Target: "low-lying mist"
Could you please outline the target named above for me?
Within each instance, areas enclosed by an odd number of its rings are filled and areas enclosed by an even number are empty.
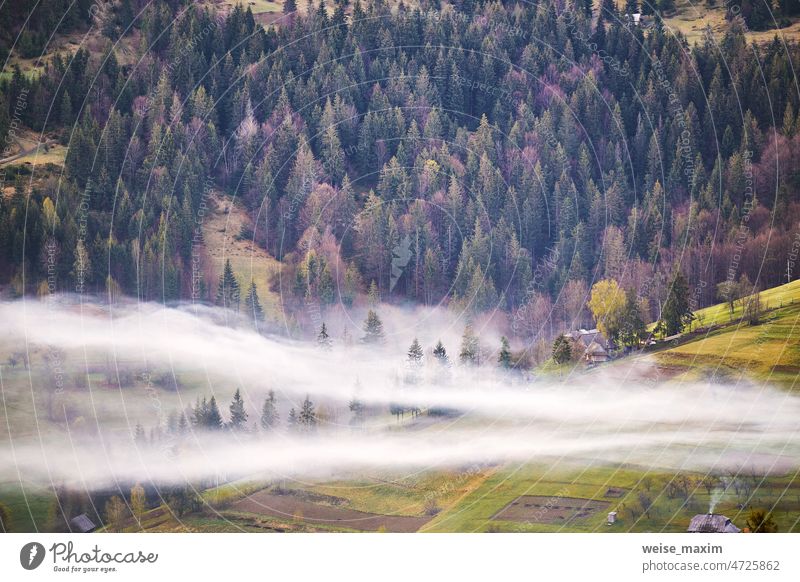
[[[250,432],[192,432],[143,446],[131,438],[135,424],[164,423],[166,411],[154,406],[147,418],[127,416],[124,426],[106,424],[96,402],[122,392],[120,404],[153,397],[137,388],[111,390],[90,385],[80,396],[97,430],[88,437],[64,427],[23,431],[3,399],[8,428],[0,439],[0,475],[3,479],[54,480],[102,486],[133,481],[175,482],[216,476],[323,477],[361,470],[411,470],[458,467],[466,464],[538,461],[557,463],[605,462],[638,464],[647,467],[706,471],[745,467],[770,472],[800,466],[800,398],[788,392],[751,384],[644,382],[641,374],[619,365],[587,373],[577,370],[565,378],[526,377],[500,370],[493,361],[479,367],[441,366],[428,357],[420,370],[410,370],[405,363],[407,346],[416,335],[428,352],[441,333],[453,360],[457,361],[458,335],[446,312],[428,312],[426,319],[394,308],[379,309],[388,332],[399,329],[383,347],[336,343],[327,351],[315,344],[259,334],[244,323],[233,327],[222,311],[210,307],[137,304],[106,306],[64,300],[56,301],[20,301],[0,304],[0,318],[6,329],[5,343],[20,349],[49,348],[84,354],[79,366],[88,371],[90,362],[99,359],[119,368],[146,361],[148,368],[200,374],[206,379],[199,393],[196,386],[182,401],[186,409],[198,394],[215,395],[225,420],[232,392],[239,386],[250,416]],[[284,421],[289,407],[299,409],[305,397],[341,413],[309,435],[285,430],[257,431],[259,408],[269,390],[274,388]],[[399,424],[387,412],[389,406],[457,411],[458,415],[424,416]],[[347,421],[349,403],[355,396],[375,413],[372,421],[356,428]],[[45,364],[32,359],[29,389],[34,393],[48,390],[46,375],[34,373]],[[422,320],[419,330],[409,323]]]

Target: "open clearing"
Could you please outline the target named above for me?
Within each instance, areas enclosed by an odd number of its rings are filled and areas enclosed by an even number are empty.
[[[236,511],[329,525],[344,528],[365,531],[416,532],[430,519],[426,517],[419,517],[373,514],[331,505],[325,505],[310,501],[301,496],[288,494],[277,494],[263,489],[233,504],[230,509]]]
[[[518,497],[492,517],[493,520],[528,522],[539,523],[548,523],[567,524],[574,520],[586,518],[596,513],[607,509],[611,504],[607,502],[578,498],[535,496],[527,495]]]
[[[203,235],[211,273],[207,281],[213,293],[216,289],[218,279],[223,272],[225,261],[229,259],[241,289],[241,301],[246,295],[252,280],[256,283],[259,298],[268,319],[277,319],[281,313],[279,295],[270,291],[272,278],[280,268],[280,263],[265,250],[253,242],[252,236],[242,235],[243,227],[245,232],[252,232],[252,221],[243,208],[229,197],[215,192],[208,199],[211,210],[205,217],[203,223]]]
[[[800,368],[797,364],[800,359],[800,302],[789,303],[765,313],[760,324],[735,323],[709,331],[687,342],[654,354],[659,364],[673,368],[682,369],[684,373],[678,380],[691,380],[696,373],[711,373],[713,378],[734,381],[751,378],[785,386],[790,389],[797,389]]]

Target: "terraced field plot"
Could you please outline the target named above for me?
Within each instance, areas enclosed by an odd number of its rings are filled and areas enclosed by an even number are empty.
[[[610,507],[611,503],[587,499],[559,497],[533,496],[526,495],[517,498],[492,517],[493,520],[556,524],[566,524],[574,520],[586,518],[591,516]]]
[[[320,524],[341,528],[363,531],[415,532],[431,518],[407,516],[374,514],[349,509],[338,505],[318,503],[297,495],[287,494],[276,494],[263,489],[233,504],[232,509],[236,511]]]

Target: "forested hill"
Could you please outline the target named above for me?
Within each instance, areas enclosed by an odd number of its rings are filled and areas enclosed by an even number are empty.
[[[370,288],[385,301],[441,302],[476,312],[495,309],[522,314],[530,330],[546,319],[580,323],[592,283],[609,277],[639,294],[649,320],[657,317],[676,269],[686,275],[696,308],[716,301],[718,282],[746,280],[766,288],[796,277],[787,267],[800,219],[800,133],[798,125],[797,46],[748,44],[741,19],[731,19],[725,37],[691,46],[651,17],[647,26],[635,26],[609,2],[593,8],[590,2],[419,2],[417,8],[380,1],[312,5],[295,13],[292,0],[275,24],[264,29],[249,10],[171,1],[120,0],[95,11],[85,3],[44,3],[59,15],[83,11],[62,22],[45,13],[31,19],[36,30],[9,33],[1,57],[45,49],[50,34],[79,30],[90,40],[73,53],[50,55],[40,73],[25,74],[6,58],[0,102],[0,142],[8,146],[22,126],[54,137],[69,147],[63,167],[2,167],[4,194],[0,200],[0,277],[9,293],[119,291],[148,300],[217,299],[217,280],[197,282],[198,238],[210,189],[224,191],[246,207],[254,228],[241,233],[283,262],[279,289],[285,309],[313,300],[325,309],[358,304]]]

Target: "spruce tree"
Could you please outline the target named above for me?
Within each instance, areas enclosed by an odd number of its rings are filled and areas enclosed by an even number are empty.
[[[240,304],[240,288],[232,269],[230,259],[226,259],[223,274],[220,278],[217,291],[216,304],[225,308],[238,311]]]
[[[441,340],[439,340],[433,351],[433,355],[439,364],[444,365],[449,364],[449,359],[445,348]]]
[[[694,317],[689,304],[689,288],[686,280],[681,272],[677,272],[671,283],[668,297],[664,305],[661,318],[664,323],[664,329],[667,337],[680,333],[686,325],[692,321]]]
[[[231,430],[238,431],[245,430],[247,421],[248,415],[245,409],[244,402],[241,396],[239,388],[236,390],[229,408],[230,414],[230,419],[229,426]]]
[[[317,420],[313,403],[307,395],[302,405],[298,418],[298,423],[304,432],[311,432],[316,428]]]
[[[279,417],[275,403],[275,395],[274,390],[270,390],[267,397],[264,402],[260,420],[261,427],[266,431],[273,429],[278,424]]]
[[[287,423],[289,430],[294,430],[298,427],[297,415],[295,409],[291,408],[288,416]]]
[[[423,354],[423,350],[417,338],[414,339],[408,351],[407,356],[408,363],[413,367],[418,367],[422,365]]]
[[[254,281],[251,282],[248,293],[245,299],[245,306],[247,310],[247,317],[252,317],[253,321],[257,324],[264,321],[264,313],[258,297],[257,287]]]
[[[501,347],[498,358],[498,362],[501,368],[507,369],[511,368],[512,363],[511,360],[511,354],[510,347],[508,339],[504,335],[501,338]]]
[[[472,324],[467,324],[462,338],[461,349],[459,355],[459,359],[462,364],[469,365],[475,365],[479,363],[479,342],[473,331]]]
[[[384,336],[383,325],[379,317],[374,311],[370,309],[364,324],[364,330],[365,334],[362,339],[362,343],[369,344],[379,344],[383,343],[385,338]]]
[[[332,341],[328,333],[327,328],[325,323],[323,322],[319,333],[317,337],[317,342],[320,347],[327,350],[331,349],[332,345]]]
[[[572,351],[570,343],[564,335],[559,335],[555,340],[552,347],[552,358],[555,363],[561,365],[569,362],[572,357]]]
[[[207,412],[205,420],[205,427],[211,430],[219,430],[223,425],[223,421],[214,396],[212,396],[208,403]]]
[[[177,429],[177,434],[184,434],[188,427],[188,423],[186,415],[183,411],[181,413],[178,420]]]
[[[635,290],[630,289],[626,291],[626,302],[620,324],[618,336],[622,344],[629,347],[637,347],[646,334],[646,326],[641,316],[641,312]]]

